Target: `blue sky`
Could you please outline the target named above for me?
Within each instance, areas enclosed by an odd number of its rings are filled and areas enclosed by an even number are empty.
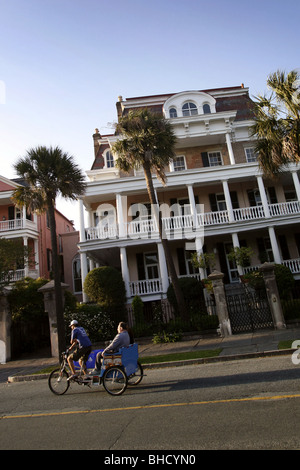
[[[278,69],[289,71],[300,67],[299,48],[299,24],[300,0],[284,2],[277,0],[242,1],[232,0],[110,0],[0,0],[0,174],[9,178],[16,176],[12,164],[30,148],[39,145],[58,145],[73,156],[82,170],[89,170],[93,162],[93,146],[92,135],[96,126],[102,134],[111,132],[110,123],[116,120],[115,104],[119,95],[126,97],[176,92],[245,84],[252,96],[266,91],[266,79],[269,74]],[[62,205],[58,207],[68,216],[77,220],[77,207]]]

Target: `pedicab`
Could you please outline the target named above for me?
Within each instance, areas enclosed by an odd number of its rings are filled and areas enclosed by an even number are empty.
[[[116,353],[109,353],[104,355],[101,368],[99,375],[86,375],[78,362],[74,362],[75,370],[80,372],[73,378],[67,361],[68,355],[68,351],[62,352],[62,359],[60,367],[52,371],[48,379],[48,384],[51,391],[57,395],[62,395],[67,392],[71,383],[75,383],[90,387],[103,385],[105,390],[112,395],[121,395],[126,389],[128,385],[136,385],[140,383],[143,377],[143,370],[142,366],[138,360],[138,345],[135,343],[121,349]],[[91,352],[87,361],[86,366],[88,370],[94,369],[97,354],[104,349],[99,349]]]

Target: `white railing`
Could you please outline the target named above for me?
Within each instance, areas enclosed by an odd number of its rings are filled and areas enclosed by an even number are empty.
[[[162,286],[161,279],[157,278],[158,279],[154,279],[135,281],[131,281],[129,282],[130,290],[132,296],[138,295],[142,295],[157,294],[162,292]]]
[[[108,225],[104,227],[95,227],[87,228],[86,231],[86,239],[88,240],[101,239],[109,239],[116,238],[118,235],[118,229],[117,225]]]
[[[20,218],[22,219],[17,219],[1,221],[0,224],[0,230],[1,232],[6,231],[19,230],[23,228],[24,226],[24,219]]]
[[[300,272],[300,258],[296,258],[298,259],[285,260],[281,263],[283,264],[289,268],[293,275],[294,274],[299,274]]]
[[[269,205],[270,215],[273,216],[290,215],[295,214],[299,214],[300,210],[300,202],[298,201],[289,201],[291,202],[282,203],[278,203]]]
[[[180,230],[186,228],[192,228],[194,224],[193,223],[193,216],[189,214],[190,215],[183,215],[166,218],[162,219],[163,226],[166,231],[173,230]]]
[[[265,216],[263,206],[254,206],[250,207],[247,207],[243,208],[233,209],[234,219],[236,221],[254,220],[264,218]]]
[[[157,229],[157,225],[155,219],[147,219],[145,220],[134,220],[130,222],[127,224],[128,230],[127,232],[129,237],[130,236],[139,235],[153,233],[158,231]]]
[[[155,219],[147,219],[145,220],[134,220],[126,224],[126,228],[125,236],[134,238],[155,233],[159,233]],[[194,216],[190,215],[183,215],[165,218],[162,219],[163,227],[167,234],[178,231],[195,228]],[[196,217],[196,228],[207,226],[226,224],[230,223],[228,210],[222,211],[218,211],[202,213],[198,213]],[[233,209],[234,222],[240,222],[252,220],[257,220],[265,218],[265,213],[262,205]],[[86,240],[115,238],[119,236],[119,228],[117,224],[113,224],[102,227],[91,227],[86,229]],[[271,217],[284,216],[296,214],[300,214],[300,201],[290,201],[292,202],[270,204],[269,207]],[[15,221],[6,221],[1,223],[15,222],[19,223],[22,219]]]

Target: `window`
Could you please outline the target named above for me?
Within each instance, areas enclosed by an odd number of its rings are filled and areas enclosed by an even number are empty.
[[[170,166],[171,167],[171,171],[181,171],[186,169],[186,165],[185,158],[184,156],[178,156],[174,157]]]
[[[76,257],[73,261],[73,280],[74,292],[82,292],[81,273],[81,265],[80,258],[81,257],[77,256]]]
[[[112,154],[110,150],[107,150],[104,155],[105,168],[114,168],[114,159]]]
[[[151,253],[146,253],[145,252],[144,257],[146,276],[147,279],[155,279],[159,278],[159,271],[158,254],[155,252]]]
[[[209,165],[210,167],[215,166],[219,166],[223,164],[222,159],[221,152],[209,152],[208,155]]]
[[[183,105],[182,110],[183,116],[188,116],[197,115],[198,113],[197,107],[194,103],[188,102]]]
[[[255,148],[251,147],[249,148],[245,148],[245,150],[246,158],[247,162],[257,162],[257,154],[254,149]]]
[[[226,202],[225,197],[223,193],[219,193],[221,194],[216,194],[216,202],[218,210],[218,211],[222,211],[227,210]]]
[[[211,109],[209,104],[204,104],[203,107],[203,113],[205,114],[209,114],[211,113]]]
[[[177,112],[176,108],[170,108],[169,112],[170,118],[176,118],[177,116]]]

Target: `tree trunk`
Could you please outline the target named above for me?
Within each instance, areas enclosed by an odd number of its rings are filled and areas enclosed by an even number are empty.
[[[48,201],[48,210],[50,230],[51,235],[52,257],[52,262],[54,281],[55,302],[56,308],[57,329],[58,335],[58,342],[59,356],[66,349],[65,334],[65,330],[63,310],[63,302],[61,284],[60,266],[59,262],[57,244],[56,228],[55,213],[55,209],[53,203]]]
[[[148,193],[150,202],[154,210],[155,217],[158,227],[159,231],[159,235],[162,243],[165,255],[169,273],[173,286],[176,299],[182,320],[189,320],[189,317],[181,288],[179,284],[178,279],[173,260],[170,249],[169,243],[164,230],[163,227],[161,214],[159,210],[158,203],[154,189],[150,166],[147,162],[143,165]]]

